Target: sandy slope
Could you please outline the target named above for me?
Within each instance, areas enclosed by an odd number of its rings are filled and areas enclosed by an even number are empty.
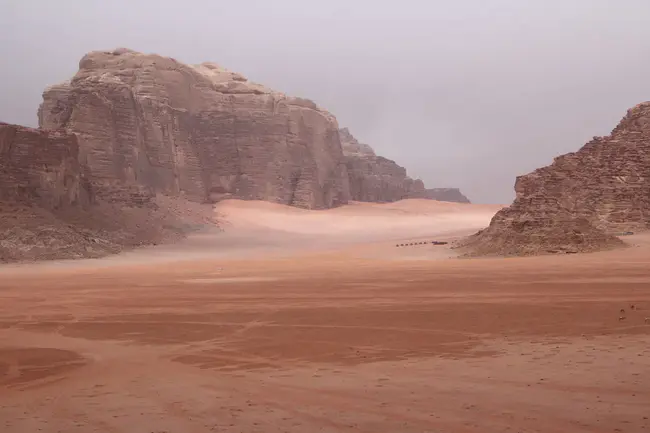
[[[488,225],[491,218],[501,207],[497,205],[481,205],[440,202],[429,200],[411,199],[388,204],[355,203],[329,210],[308,210],[259,201],[226,200],[217,204],[209,216],[209,207],[198,205],[191,209],[168,201],[163,204],[168,208],[174,207],[174,213],[194,223],[200,220],[204,223],[203,230],[192,234],[181,242],[144,248],[96,260],[59,261],[38,263],[36,267],[47,268],[64,266],[112,266],[127,263],[139,263],[224,258],[259,258],[308,252],[348,250],[355,250],[357,255],[391,257],[398,259],[434,259],[451,257],[456,254],[446,247],[416,246],[398,249],[394,246],[398,243],[425,240],[449,240],[470,234]],[[11,265],[4,268],[33,269],[33,265]]]
[[[488,225],[491,218],[501,207],[497,205],[484,205],[462,204],[412,199],[388,204],[356,203],[328,210],[308,210],[259,201],[226,200],[216,205],[214,211],[221,230],[207,230],[191,236],[185,241],[172,246],[136,251],[123,257],[138,261],[195,259],[204,258],[257,258],[317,251],[354,250],[363,255],[376,254],[398,258],[441,258],[455,255],[446,247],[411,247],[397,250],[395,245],[399,243],[439,239],[448,240],[470,234]]]
[[[362,203],[354,202],[348,205],[333,209],[316,211],[293,208],[286,206],[256,201],[239,201],[229,200],[218,204],[215,209],[227,221],[227,227],[246,230],[252,228],[306,235],[322,236],[350,243],[360,241],[394,239],[417,236],[439,236],[451,233],[470,231],[485,227],[493,215],[501,207],[492,205],[482,205],[462,204],[424,200],[410,199],[388,204]]]

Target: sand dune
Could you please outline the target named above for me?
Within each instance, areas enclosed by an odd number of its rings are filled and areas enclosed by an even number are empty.
[[[193,222],[203,221],[204,229],[177,243],[144,248],[100,259],[43,262],[36,265],[10,265],[3,268],[31,269],[36,266],[45,268],[63,266],[69,267],[110,266],[127,263],[154,263],[164,261],[186,261],[217,258],[234,258],[239,259],[273,257],[309,253],[344,251],[362,257],[378,257],[390,259],[440,259],[456,256],[448,247],[416,246],[400,249],[394,248],[397,243],[424,240],[450,240],[470,234],[488,225],[491,218],[502,206],[451,203],[420,199],[411,199],[390,203],[364,203],[354,202],[337,208],[324,210],[309,210],[260,201],[225,200],[212,207],[205,205],[189,209],[166,200],[165,207],[176,206],[175,213]]]
[[[335,239],[351,242],[388,239],[417,236],[439,236],[444,234],[476,230],[487,226],[491,217],[501,206],[463,204],[411,199],[392,203],[383,204],[354,202],[348,205],[328,210],[305,210],[266,202],[230,200],[219,203],[215,208],[226,231],[253,229],[260,229],[305,235],[326,235],[330,240]]]
[[[353,249],[365,257],[371,250],[373,255],[380,254],[386,257],[397,254],[395,243],[427,239],[451,239],[472,233],[488,225],[491,218],[501,206],[450,203],[427,200],[404,200],[399,202],[383,204],[354,202],[338,208],[323,210],[308,210],[260,201],[225,200],[214,207],[215,218],[218,222],[219,230],[206,230],[192,235],[178,244],[140,250],[109,259],[113,261],[126,257],[130,260],[142,261],[159,259],[178,260],[225,257],[232,258],[247,258],[296,254],[304,252],[314,252]],[[444,258],[452,255],[448,248],[429,249],[422,255],[425,251],[412,248],[398,253],[401,258]]]

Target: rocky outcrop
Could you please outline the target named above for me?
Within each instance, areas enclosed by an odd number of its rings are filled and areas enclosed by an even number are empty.
[[[424,193],[424,183],[420,180],[414,180],[408,176],[405,168],[400,166],[392,160],[376,155],[374,151],[369,145],[360,143],[346,128],[342,128],[339,133],[348,174],[351,199],[356,201],[369,202],[391,202],[412,197],[417,194]]]
[[[470,203],[470,200],[457,188],[433,188],[429,189],[425,189],[422,193],[414,193],[411,198],[424,198],[433,200],[449,202],[466,203]]]
[[[373,149],[369,145],[361,143],[353,136],[347,128],[342,128],[339,132],[341,143],[349,177],[350,194],[352,200],[366,202],[392,202],[409,198],[420,198],[454,202],[469,203],[468,199],[456,188],[442,188],[426,189],[422,181],[408,176],[405,168],[398,165],[395,161],[376,155]]]
[[[76,136],[62,131],[48,131],[0,123],[0,262],[91,257],[99,257],[136,246],[168,241],[180,237],[188,230],[181,219],[157,204],[155,196],[145,190],[124,187],[115,190],[117,195],[111,199],[95,194],[88,178],[88,168],[79,163],[79,148]]]
[[[90,186],[82,174],[82,168],[78,160],[79,149],[76,136],[60,131],[44,131],[0,122],[0,203],[18,203],[34,205],[50,210],[54,210],[72,206],[87,207],[91,200]]]
[[[403,199],[419,197],[420,193],[424,191],[424,185],[421,180],[414,180],[407,176],[405,169],[389,159],[379,156],[359,158],[361,157],[346,157],[346,164],[349,175],[350,192],[352,200],[366,202],[393,202]]]
[[[351,133],[348,128],[341,128],[339,131],[339,135],[342,148],[344,155],[348,157],[369,157],[367,158],[375,157],[376,155],[372,147],[366,144],[360,143]]]
[[[482,254],[529,254],[562,251],[590,251],[623,244],[613,234],[626,231],[646,230],[650,225],[650,103],[643,103],[631,109],[609,136],[596,137],[578,151],[557,157],[552,164],[517,179],[515,186],[516,198],[512,205],[497,213],[488,228],[468,240],[468,246]]]
[[[586,218],[574,215],[564,210],[550,210],[539,214],[529,213],[518,208],[507,207],[497,213],[493,219],[489,227],[456,244],[469,256],[519,256],[564,253],[590,252],[623,246],[623,242],[614,235],[596,227]]]
[[[81,59],[78,72],[70,81],[48,88],[43,95],[44,100],[39,110],[40,127],[78,133],[81,161],[91,169],[91,181],[98,194],[115,195],[115,190],[135,185],[173,196],[182,196],[197,202],[213,202],[225,197],[268,201],[307,208],[327,208],[346,203],[349,198],[348,179],[340,143],[336,119],[309,100],[290,97],[249,81],[241,75],[224,69],[212,63],[190,66],[167,57],[138,53],[124,48],[108,52],[91,52]]]

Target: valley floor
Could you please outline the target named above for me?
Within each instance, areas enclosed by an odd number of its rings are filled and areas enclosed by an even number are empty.
[[[41,432],[498,432],[650,432],[650,323],[650,244],[645,236],[630,237],[632,248],[594,254],[529,258],[431,260],[453,255],[453,251],[430,245],[395,247],[411,240],[451,237],[464,229],[459,225],[439,229],[417,226],[414,208],[401,212],[411,223],[394,223],[391,233],[384,233],[390,218],[379,216],[356,238],[345,231],[356,214],[338,220],[342,225],[305,222],[311,218],[289,220],[295,244],[280,239],[270,216],[251,240],[235,227],[251,228],[245,204],[230,203],[219,211],[235,216],[224,237],[236,253],[225,255],[222,248],[209,248],[218,234],[148,253],[138,252],[113,259],[0,267],[0,431],[8,433]],[[317,229],[331,233],[329,241],[308,249],[301,246],[323,236]],[[455,221],[479,208],[461,208]],[[465,219],[479,225],[489,221],[489,211],[483,219]]]

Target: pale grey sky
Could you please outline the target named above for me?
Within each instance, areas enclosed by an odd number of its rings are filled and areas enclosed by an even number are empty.
[[[429,187],[459,186],[474,202],[511,202],[515,177],[550,162],[555,155],[576,150],[594,135],[606,135],[633,104],[650,99],[650,0],[236,0],[0,0],[0,121],[34,125],[43,88],[73,75],[84,52],[122,47],[170,56],[191,64],[212,60],[253,80],[289,94],[310,98],[336,115],[341,126],[347,126],[358,139],[373,146],[377,152],[404,165],[412,176],[422,178]]]

